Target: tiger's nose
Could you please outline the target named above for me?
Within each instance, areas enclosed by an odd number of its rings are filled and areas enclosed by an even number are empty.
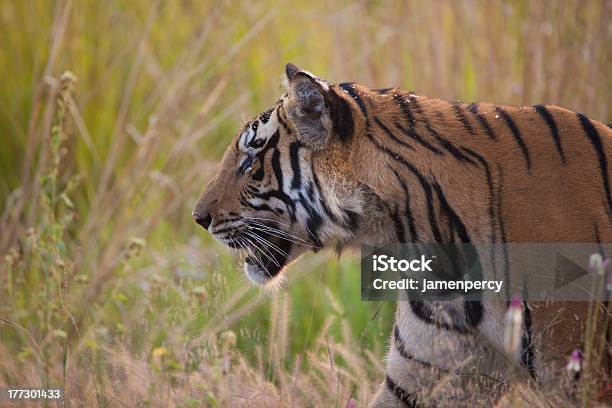
[[[193,212],[192,215],[196,223],[203,227],[204,229],[208,229],[212,221],[212,217],[211,217],[210,213],[200,214],[196,212]]]

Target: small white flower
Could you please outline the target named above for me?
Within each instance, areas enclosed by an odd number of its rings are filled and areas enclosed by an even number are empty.
[[[593,271],[597,272],[598,274],[603,275],[605,271],[609,265],[609,259],[604,259],[601,254],[597,253],[591,255],[589,263],[589,268]]]
[[[523,305],[521,300],[517,297],[512,299],[505,317],[504,334],[504,350],[518,359],[520,357],[523,322]]]
[[[594,270],[600,270],[603,264],[603,260],[602,256],[598,253],[595,253],[590,256],[589,267]]]
[[[578,376],[581,371],[582,367],[582,354],[579,349],[575,349],[569,356],[567,366],[566,364],[566,369],[570,375],[574,376]]]

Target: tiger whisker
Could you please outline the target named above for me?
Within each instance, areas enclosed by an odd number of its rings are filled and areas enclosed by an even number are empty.
[[[262,221],[273,222],[280,224],[280,222],[275,220],[265,218],[255,217],[244,217],[245,220],[250,221],[256,222],[262,225],[270,226],[268,225],[263,223]]]
[[[309,242],[295,235],[291,234],[287,232],[271,226],[255,221],[246,222],[250,225],[255,225],[259,227],[264,228],[268,231],[272,231],[278,233],[277,237],[282,238],[291,238],[294,243],[306,246],[313,247]]]
[[[232,244],[237,245],[240,247],[238,248],[234,248],[237,253],[239,254],[248,253],[241,243],[236,239],[230,236],[228,238]]]
[[[248,231],[246,233],[248,238],[254,239],[262,244],[261,248],[257,247],[261,252],[265,251],[267,255],[268,259],[272,260],[280,269],[281,266],[276,260],[273,254],[269,252],[267,242],[260,237],[256,236]],[[270,247],[271,249],[275,249],[281,253],[283,251],[277,248]],[[253,241],[249,241],[252,242],[253,244]]]
[[[262,269],[269,276],[271,276],[267,269],[264,265],[262,260],[261,259],[256,253],[255,251],[259,251],[260,254],[265,255],[261,250],[260,248],[253,244],[253,242],[249,239],[250,238],[245,236],[244,239],[251,245],[245,245],[245,249],[249,254],[255,258]]]
[[[301,245],[306,246],[312,248],[316,248],[317,246],[316,245],[312,245],[310,242],[304,241],[300,238],[296,236],[293,236],[289,234],[284,231],[276,229],[274,229],[276,231],[280,233],[285,233],[301,241],[303,241],[303,243],[299,243],[297,242],[295,243]],[[307,232],[312,236],[316,236],[308,226],[305,226]],[[257,223],[263,227],[269,228],[273,229],[273,227],[260,223]],[[256,223],[258,221],[251,221],[252,223]],[[248,219],[250,218],[245,218]],[[256,218],[251,218],[254,219]],[[274,220],[269,220],[272,221]]]
[[[247,239],[247,241],[250,245],[248,245],[244,243],[243,247],[247,254],[254,259],[261,268],[261,269],[267,273],[267,268],[265,268],[264,264],[259,255],[254,249],[250,248],[250,247],[251,243]]]
[[[248,221],[252,221],[261,225],[272,228],[276,229],[279,231],[284,233],[297,239],[301,239],[301,238],[295,235],[288,232],[266,224],[260,221],[266,221],[275,223],[280,224],[280,221],[275,220],[266,218],[256,217],[245,217],[244,219]]]
[[[255,239],[259,242],[268,247],[289,258],[289,254],[285,251],[283,250],[273,243],[263,238],[258,236],[252,232],[247,230],[246,233],[249,236]]]
[[[236,239],[232,238],[230,238],[232,241],[237,243],[240,247],[247,255],[252,256],[262,269],[263,270],[267,271],[262,262],[256,254],[252,253],[252,252],[248,246],[243,243],[241,239],[237,238]]]
[[[254,220],[267,221],[276,223],[280,224],[281,222],[281,221],[268,218],[258,217],[245,217],[245,219]]]
[[[283,236],[280,231],[261,225],[257,225],[249,224],[248,228],[265,232],[276,237],[289,241],[298,245],[309,247],[314,247],[308,243],[295,240],[293,237],[287,236]]]

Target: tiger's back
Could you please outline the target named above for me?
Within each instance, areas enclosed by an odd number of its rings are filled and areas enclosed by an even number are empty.
[[[612,242],[609,158],[612,154],[612,129],[602,123],[590,120],[582,115],[554,105],[525,107],[504,106],[487,103],[464,104],[420,96],[394,89],[381,92],[352,84],[343,86],[354,90],[347,94],[360,106],[367,106],[371,133],[378,143],[371,143],[363,149],[377,147],[370,153],[380,160],[398,155],[407,160],[424,176],[434,173],[437,182],[455,204],[459,216],[474,225],[475,237],[479,242]],[[359,161],[355,161],[358,173],[368,177],[368,162],[359,170]],[[388,186],[379,173],[371,183]],[[486,213],[489,226],[479,225],[479,221]]]

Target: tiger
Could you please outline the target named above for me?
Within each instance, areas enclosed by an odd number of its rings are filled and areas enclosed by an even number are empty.
[[[287,266],[303,254],[329,248],[339,252],[347,248],[416,242],[450,243],[513,242],[612,242],[612,207],[609,158],[612,153],[612,130],[604,124],[554,104],[519,107],[480,102],[469,104],[423,96],[397,88],[371,88],[352,82],[333,84],[289,62],[285,67],[284,92],[274,105],[243,125],[232,140],[215,175],[206,186],[191,213],[196,222],[221,243],[244,252],[244,273],[253,284],[274,289],[284,283]],[[372,401],[370,407],[481,406],[493,404],[503,386],[484,375],[468,384],[456,367],[468,370],[497,362],[496,351],[502,345],[503,320],[509,303],[477,301],[463,302],[459,299],[443,305],[425,302],[398,301],[389,346],[386,375]],[[531,334],[547,322],[551,307],[525,305],[521,363],[533,377],[537,376],[537,355]],[[567,319],[555,322],[561,328],[552,339],[540,339],[548,348],[579,338],[572,311]]]

